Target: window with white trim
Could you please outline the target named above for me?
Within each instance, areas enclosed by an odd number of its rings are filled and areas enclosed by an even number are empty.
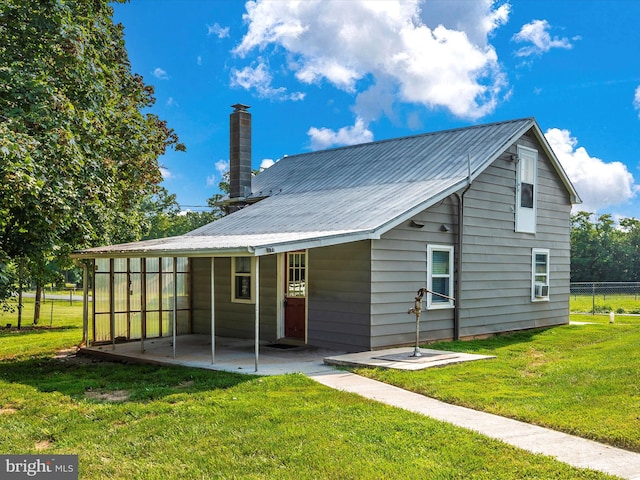
[[[453,271],[454,261],[454,250],[453,246],[427,245],[427,288],[434,292],[440,293],[449,297],[453,297],[454,279]],[[427,309],[448,308],[452,308],[454,305],[453,300],[435,294],[427,293]]]
[[[515,231],[519,232],[532,233],[536,233],[537,193],[537,164],[538,154],[537,150],[521,146],[517,146],[517,175],[515,225]]]
[[[239,303],[255,303],[255,298],[254,294],[255,284],[254,276],[255,268],[255,257],[232,257],[231,271],[232,285],[231,301]]]
[[[549,301],[549,281],[550,259],[550,253],[548,249],[542,249],[534,248],[532,251],[532,275],[531,298],[532,301]]]

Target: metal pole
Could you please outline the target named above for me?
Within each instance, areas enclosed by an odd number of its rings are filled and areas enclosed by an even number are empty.
[[[416,341],[414,351],[409,357],[421,357],[422,355],[419,348],[419,326],[420,316],[422,309],[422,299],[425,293],[429,293],[434,294],[446,299],[454,301],[456,300],[454,298],[425,288],[418,289],[417,295],[414,302],[414,307],[408,310],[408,314],[414,313],[416,316]]]
[[[83,267],[83,276],[84,280],[83,285],[83,337],[82,341],[83,345],[88,346],[88,294],[89,274],[89,270],[88,266],[87,261],[84,261],[82,265]]]
[[[146,266],[146,257],[140,258],[140,287],[141,309],[141,316],[140,314],[141,322],[141,330],[140,353],[144,353],[145,349],[144,345],[144,341],[146,336],[146,327],[147,319],[146,315],[147,311],[147,289]]]
[[[173,358],[176,359],[176,348],[177,326],[177,257],[173,257]]]
[[[408,313],[415,313],[416,319],[416,338],[414,352],[409,357],[421,357],[422,355],[419,348],[419,326],[421,310],[422,302],[422,295],[418,294],[415,298],[414,308],[410,309]]]
[[[214,364],[215,362],[215,287],[215,265],[215,258],[211,256],[211,265],[210,269],[211,273],[211,329],[211,363]]]
[[[112,342],[112,350],[115,350],[115,341],[116,343],[115,334],[115,294],[114,290],[115,286],[114,267],[114,260],[112,257],[109,261],[109,266],[110,270],[109,275],[109,291],[110,313],[110,326]]]
[[[259,308],[260,286],[259,276],[260,272],[260,257],[256,257],[255,262],[255,372],[258,372],[259,362]]]

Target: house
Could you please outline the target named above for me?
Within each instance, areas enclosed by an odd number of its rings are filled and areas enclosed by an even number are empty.
[[[290,342],[349,351],[363,351],[415,342],[415,317],[407,313],[419,288],[426,287],[455,299],[426,294],[420,329],[421,341],[478,337],[498,333],[567,323],[569,314],[570,210],[579,197],[533,117],[288,156],[256,176],[251,177],[251,114],[239,103],[230,116],[230,215],[181,236],[82,250],[73,255],[93,276],[93,311],[85,313],[85,332],[91,324],[92,342],[116,342],[195,333],[216,336],[245,338],[257,340]]]

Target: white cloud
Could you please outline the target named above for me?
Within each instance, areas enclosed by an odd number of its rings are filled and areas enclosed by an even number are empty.
[[[500,26],[507,23],[511,7],[507,2],[494,8],[497,2],[490,0],[473,1],[429,0],[421,10],[420,16],[425,25],[434,28],[440,25],[452,30],[464,31],[471,42],[481,46],[486,46],[489,36]]]
[[[255,89],[259,97],[264,98],[269,98],[275,100],[287,100],[298,101],[303,99],[305,94],[301,92],[288,93],[285,87],[274,88],[271,84],[272,77],[265,62],[259,61],[256,67],[248,66],[240,70],[232,69],[231,76],[231,87],[240,87],[248,90]]]
[[[274,54],[286,52],[287,66],[301,83],[316,84],[326,81],[345,92],[361,94],[362,84],[385,85],[384,92],[403,102],[421,104],[431,108],[446,108],[458,117],[475,119],[492,112],[506,87],[506,78],[498,62],[496,51],[488,42],[489,35],[509,18],[509,5],[496,6],[493,1],[467,2],[453,13],[447,2],[423,2],[419,0],[356,1],[308,0],[304,2],[270,2],[250,1],[246,3],[247,12],[244,17],[249,26],[246,34],[233,52],[243,57],[255,49],[261,52],[272,46]],[[356,105],[356,114],[367,119],[372,112],[361,112]],[[383,105],[394,102],[381,98]]]
[[[634,108],[639,111],[639,119],[640,117],[640,86],[638,86],[635,91],[635,93],[633,103]]]
[[[224,38],[228,38],[229,36],[230,27],[222,27],[217,23],[213,24],[215,25],[207,25],[208,35],[214,35],[218,37],[220,39]]]
[[[373,141],[373,134],[366,126],[364,122],[361,118],[357,118],[354,126],[343,127],[336,131],[324,127],[322,128],[311,127],[307,133],[310,137],[312,150],[317,150],[329,148],[335,146],[350,145],[369,142]]]
[[[154,69],[153,74],[155,77],[161,80],[166,80],[169,78],[167,72],[163,69],[159,67],[158,67]]]
[[[531,45],[524,46],[515,52],[516,56],[525,57],[543,54],[554,48],[570,49],[574,47],[567,37],[560,38],[556,37],[552,38],[548,31],[550,27],[549,23],[545,20],[535,20],[522,26],[521,30],[512,37],[514,41],[522,43],[531,43]],[[579,37],[574,37],[574,39],[579,39]]]
[[[275,163],[275,161],[271,159],[263,159],[260,165],[259,170],[261,171],[266,169],[274,165]]]
[[[168,106],[172,106],[179,107],[179,105],[175,100],[173,97],[169,97],[166,102],[167,107]]]
[[[206,177],[206,183],[207,187],[217,186],[224,176],[229,170],[229,161],[221,159],[216,161],[214,165],[217,174],[212,174]]]
[[[221,176],[229,170],[229,161],[225,160],[219,160],[215,163],[215,167],[217,171]]]
[[[202,57],[203,56],[198,55],[196,58],[196,62],[198,66],[201,66],[203,62]]]
[[[173,174],[171,173],[169,169],[166,168],[161,166],[162,167],[159,167],[160,172],[163,179],[163,180],[167,180],[171,178],[173,178]]]
[[[632,175],[624,164],[620,162],[606,162],[599,158],[590,156],[584,147],[577,147],[579,141],[574,137],[572,137],[570,131],[553,128],[545,132],[546,138],[578,192],[583,201],[582,205],[577,205],[575,209],[584,211],[597,212],[606,207],[625,203],[634,197],[639,188],[635,183]]]

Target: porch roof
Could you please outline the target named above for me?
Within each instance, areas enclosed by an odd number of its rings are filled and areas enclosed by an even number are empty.
[[[165,238],[92,248],[73,253],[75,258],[168,256],[205,256],[254,255],[259,256],[281,252],[377,238],[384,232],[452,193],[465,183],[465,178],[446,178],[419,182],[405,182],[382,186],[371,186],[275,195],[184,235]]]

